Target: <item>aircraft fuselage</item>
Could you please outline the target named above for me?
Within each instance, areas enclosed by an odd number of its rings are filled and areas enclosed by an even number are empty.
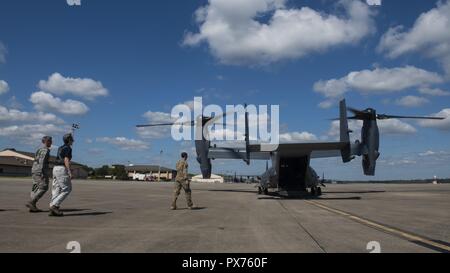
[[[320,182],[316,172],[310,165],[310,158],[308,155],[300,156],[279,156],[275,155],[272,159],[272,167],[267,170],[261,177],[260,187],[260,192],[268,193],[268,189],[276,189],[281,193],[285,193],[288,195],[291,193],[307,192],[308,188],[315,192],[317,190]]]

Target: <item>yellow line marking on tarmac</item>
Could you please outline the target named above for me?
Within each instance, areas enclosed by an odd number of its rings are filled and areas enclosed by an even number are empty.
[[[351,214],[319,203],[314,201],[306,200],[304,201],[315,206],[334,213],[348,218],[352,220],[373,228],[395,235],[396,235],[413,242],[419,242],[423,244],[437,248],[450,253],[450,247],[446,245],[412,234],[393,228],[380,224],[374,222]]]

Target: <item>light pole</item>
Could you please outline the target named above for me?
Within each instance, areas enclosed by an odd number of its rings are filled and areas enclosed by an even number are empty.
[[[161,166],[162,158],[163,150],[160,151],[160,152],[158,168],[158,182],[162,181],[161,180]]]

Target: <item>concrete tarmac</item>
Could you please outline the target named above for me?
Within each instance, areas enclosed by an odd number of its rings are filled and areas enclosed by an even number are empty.
[[[49,192],[38,205],[46,212],[31,215],[25,207],[31,187],[31,179],[14,179],[0,178],[0,252],[57,252],[68,253],[67,244],[73,241],[80,242],[81,252],[100,252],[215,253],[219,252],[234,253],[238,252],[277,253],[369,253],[372,245],[379,246],[381,252],[433,253],[450,251],[450,185],[409,185],[363,184],[329,185],[323,190],[324,194],[320,199],[283,199],[276,196],[257,196],[255,185],[241,184],[192,184],[194,202],[198,210],[187,210],[183,192],[180,197],[177,211],[170,211],[173,183],[116,182],[106,181],[74,181],[72,194],[63,205],[66,216],[62,218],[52,218],[48,216]]]

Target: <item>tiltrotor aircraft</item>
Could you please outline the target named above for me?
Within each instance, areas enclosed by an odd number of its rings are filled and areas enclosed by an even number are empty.
[[[271,149],[269,144],[251,144],[249,134],[249,116],[246,110],[245,115],[245,147],[241,148],[235,147],[228,148],[212,145],[208,137],[208,126],[224,116],[211,117],[199,116],[196,121],[192,121],[185,123],[169,123],[140,125],[136,127],[146,127],[184,125],[195,126],[195,133],[197,137],[195,143],[197,157],[203,177],[207,179],[211,177],[212,169],[212,160],[219,159],[238,159],[243,160],[248,164],[253,160],[264,160],[272,162],[272,167],[267,169],[262,176],[258,190],[260,194],[268,194],[270,189],[277,189],[279,194],[283,196],[289,196],[308,192],[314,196],[322,195],[321,180],[310,164],[311,159],[318,158],[341,157],[344,164],[354,160],[356,156],[362,157],[362,168],[365,175],[374,177],[376,168],[376,162],[380,155],[380,138],[377,120],[398,119],[427,119],[440,120],[444,118],[436,117],[398,116],[382,114],[377,114],[376,110],[371,108],[360,110],[346,107],[346,100],[341,100],[339,108],[340,140],[335,142],[289,143],[279,144],[275,150]],[[351,144],[348,120],[362,120],[361,139]],[[355,115],[351,117],[346,116],[349,110]]]

